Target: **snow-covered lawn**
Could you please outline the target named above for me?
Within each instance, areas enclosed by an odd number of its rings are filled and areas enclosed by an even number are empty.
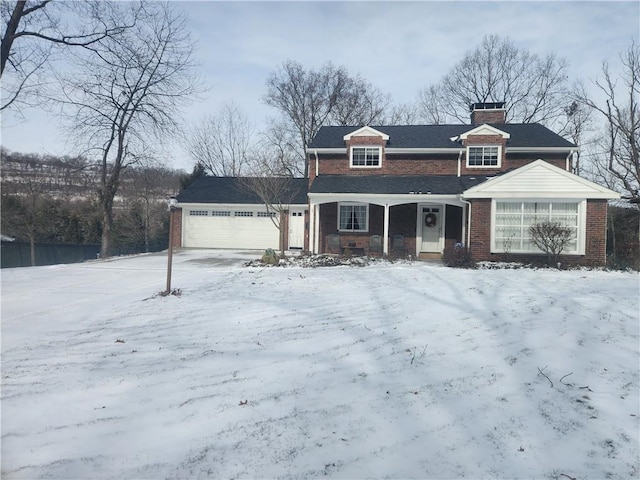
[[[243,268],[242,261],[258,256],[232,252],[192,251],[174,255],[173,285],[182,290],[182,296],[154,296],[164,288],[166,259],[160,254],[78,264],[2,270],[2,478],[485,478],[626,479],[639,477],[639,276],[632,273],[589,271],[499,270],[458,270],[421,263],[374,264],[366,267],[288,268]]]

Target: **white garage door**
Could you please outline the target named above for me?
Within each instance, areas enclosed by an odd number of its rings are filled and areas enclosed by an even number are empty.
[[[215,248],[254,249],[279,248],[278,231],[264,209],[248,206],[246,208],[226,209],[195,209],[183,208],[183,246],[189,248]]]

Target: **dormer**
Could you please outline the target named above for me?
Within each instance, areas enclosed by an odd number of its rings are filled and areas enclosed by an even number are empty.
[[[349,167],[354,169],[367,168],[381,168],[383,163],[384,149],[389,138],[388,135],[369,126],[365,126],[344,136],[343,139],[345,142],[349,159]]]
[[[466,149],[466,168],[473,169],[479,168],[490,169],[499,169],[502,167],[505,153],[506,143],[510,136],[510,134],[490,125],[484,124],[463,133],[459,137]]]

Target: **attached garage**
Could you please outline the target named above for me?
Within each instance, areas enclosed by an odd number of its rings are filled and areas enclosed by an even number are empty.
[[[270,215],[277,215],[272,212],[268,212],[266,206],[256,194],[243,187],[246,183],[235,177],[205,177],[196,180],[177,197],[181,211],[180,234],[180,246],[187,248],[253,249],[260,250],[268,248],[279,249],[279,232]],[[287,193],[287,201],[284,223],[286,248],[303,248],[304,234],[300,237],[300,231],[304,232],[304,225],[307,207],[307,179],[291,179],[289,187],[291,191]]]
[[[183,246],[187,248],[223,248],[254,249],[279,248],[279,239],[278,230],[268,215],[264,205],[217,206],[213,208],[202,205],[195,205],[183,208]]]

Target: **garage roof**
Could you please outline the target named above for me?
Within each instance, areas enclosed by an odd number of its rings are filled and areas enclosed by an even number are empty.
[[[177,196],[178,203],[201,203],[224,204],[264,204],[258,195],[245,186],[251,183],[245,181],[246,179],[235,177],[222,177],[202,176],[197,179]],[[308,179],[302,178],[290,178],[289,181],[291,200],[290,204],[299,205],[307,204]]]

